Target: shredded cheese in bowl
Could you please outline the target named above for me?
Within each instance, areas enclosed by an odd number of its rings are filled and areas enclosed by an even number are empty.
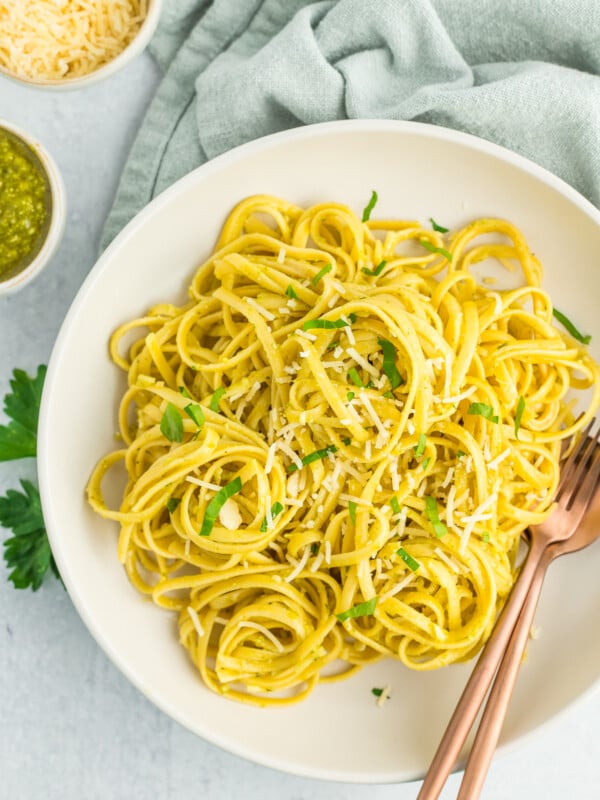
[[[158,19],[160,0],[34,0],[26,4],[19,0],[0,0],[0,69],[12,77],[36,84],[55,84],[79,83],[113,62],[137,39],[143,28],[151,27],[137,51],[142,50],[152,34]]]

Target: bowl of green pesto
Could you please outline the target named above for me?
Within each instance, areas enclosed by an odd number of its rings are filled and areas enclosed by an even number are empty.
[[[26,285],[49,263],[57,248],[63,233],[66,213],[64,187],[57,167],[50,155],[33,137],[10,123],[0,120],[0,295],[16,291]]]

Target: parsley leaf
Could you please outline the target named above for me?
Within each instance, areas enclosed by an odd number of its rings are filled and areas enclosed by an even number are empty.
[[[440,538],[448,532],[446,526],[441,521],[439,517],[439,513],[436,499],[430,496],[426,496],[426,511],[428,518],[431,523],[437,537]]]
[[[402,546],[396,552],[404,562],[408,566],[411,571],[416,571],[420,568],[420,563],[413,558]]]
[[[515,419],[515,423],[514,427],[516,440],[519,438],[519,432],[521,424],[523,414],[526,406],[525,401],[523,396],[519,397]]]
[[[39,365],[35,378],[31,378],[22,370],[16,368],[13,372],[13,378],[10,382],[11,392],[4,397],[4,411],[12,420],[8,425],[0,426],[0,461],[5,461],[36,456],[37,450],[36,438],[41,397],[44,380],[46,373],[46,366]]]
[[[172,497],[167,500],[166,505],[167,510],[172,514],[177,508],[181,502],[181,498]]]
[[[298,297],[292,285],[290,283],[286,288],[285,292],[286,296],[287,296],[291,299],[298,299]]]
[[[335,445],[328,445],[327,447],[315,451],[301,458],[302,466],[306,466],[311,463],[325,458],[330,454],[337,452]],[[287,467],[288,472],[292,472],[298,470],[299,468],[296,464],[292,464]]]
[[[37,488],[27,480],[22,480],[21,483],[24,493],[9,488],[5,497],[0,497],[0,525],[13,531],[14,536],[4,541],[4,558],[10,571],[9,578],[17,589],[30,588],[35,591],[40,587],[49,567],[57,578],[59,575],[56,564],[52,555],[43,520],[39,492]]]
[[[349,325],[348,321],[340,319],[336,320],[322,319],[312,319],[304,322],[301,328],[305,331],[316,328],[323,329],[336,329],[346,327]]]
[[[220,413],[220,401],[222,396],[226,393],[226,389],[224,387],[220,387],[212,394],[209,405],[210,409],[215,413]]]
[[[388,340],[382,338],[378,338],[378,343],[381,348],[383,353],[383,371],[390,382],[391,388],[396,389],[405,382],[401,375],[396,366],[396,350],[393,344]]]

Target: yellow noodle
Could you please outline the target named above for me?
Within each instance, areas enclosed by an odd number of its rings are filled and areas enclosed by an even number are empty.
[[[522,531],[548,516],[557,486],[562,443],[585,426],[600,403],[600,371],[585,348],[553,324],[552,302],[540,286],[541,268],[518,229],[505,220],[479,219],[446,237],[413,221],[380,220],[364,223],[346,206],[327,202],[305,210],[273,197],[255,196],[241,202],[226,220],[215,253],[195,272],[186,306],[161,305],[118,328],[110,342],[111,359],[129,375],[118,419],[125,448],[101,458],[88,484],[88,501],[101,516],[121,523],[118,555],[134,585],[158,605],[178,613],[180,639],[208,687],[231,698],[260,705],[276,705],[304,698],[318,682],[344,677],[382,656],[396,658],[415,670],[431,669],[473,657],[485,641],[516,576],[515,555]],[[521,287],[496,292],[469,271],[486,258],[521,272]],[[119,510],[108,509],[102,495],[102,480],[118,462],[128,474]],[[574,416],[572,390],[589,390],[585,413]],[[237,490],[211,518],[211,503],[224,486]],[[179,435],[164,427],[169,414],[181,421]],[[446,252],[429,251],[423,241]]]

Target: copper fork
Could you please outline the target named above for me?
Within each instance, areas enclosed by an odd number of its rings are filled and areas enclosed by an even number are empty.
[[[554,510],[545,522],[531,529],[530,549],[517,581],[506,604],[458,702],[426,775],[417,800],[436,800],[458,757],[496,673],[527,597],[533,580],[547,557],[546,550],[555,543],[568,541],[581,523],[595,492],[600,476],[600,450],[597,446],[600,435],[600,428],[592,439],[588,435],[593,425],[594,419],[583,432],[563,468]],[[475,796],[468,794],[470,800]]]
[[[600,491],[597,486],[592,500],[579,527],[569,538],[551,545],[546,549],[533,576],[529,591],[493,684],[469,756],[457,800],[474,800],[479,796],[499,737],[528,640],[546,571],[551,562],[559,556],[583,549],[600,537]]]

